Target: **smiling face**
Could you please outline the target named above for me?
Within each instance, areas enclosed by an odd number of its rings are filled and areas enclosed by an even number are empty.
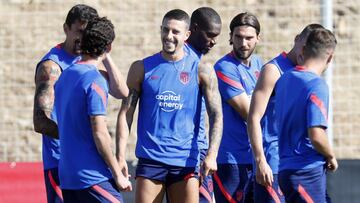
[[[166,53],[172,55],[178,52],[183,49],[184,44],[188,37],[189,37],[190,33],[188,30],[188,26],[185,22],[180,20],[170,19],[165,18],[162,23],[161,28],[161,32],[162,50]]]
[[[233,50],[236,57],[241,60],[246,60],[250,57],[254,50],[259,40],[259,36],[257,35],[255,27],[244,25],[240,26],[235,27],[231,35],[230,36],[230,42],[231,42],[233,46]]]

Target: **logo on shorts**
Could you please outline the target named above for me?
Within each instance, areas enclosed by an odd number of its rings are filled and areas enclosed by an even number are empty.
[[[183,104],[181,101],[181,95],[178,95],[172,91],[165,91],[160,94],[156,95],[155,98],[159,101],[158,106],[159,104],[160,109],[166,112],[171,112],[175,110],[180,110],[183,108]]]
[[[181,72],[179,76],[180,82],[185,85],[188,84],[189,80],[190,82],[190,77],[188,72]]]

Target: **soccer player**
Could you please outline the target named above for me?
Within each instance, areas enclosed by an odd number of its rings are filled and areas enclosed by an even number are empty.
[[[162,50],[158,53],[133,63],[130,68],[127,81],[130,91],[129,96],[123,103],[119,113],[119,120],[127,120],[128,130],[123,122],[119,122],[120,146],[127,146],[124,141],[128,134],[138,100],[140,100],[138,121],[136,155],[139,160],[136,172],[136,202],[162,202],[166,190],[170,202],[199,202],[199,182],[197,178],[197,166],[199,158],[198,140],[202,105],[202,97],[204,96],[209,117],[210,123],[209,135],[210,139],[209,148],[203,164],[204,176],[213,173],[216,169],[216,158],[219,144],[221,139],[222,119],[220,96],[217,89],[217,81],[214,71],[199,65],[199,60],[185,51],[184,45],[190,34],[189,30],[190,18],[185,12],[177,8],[166,13],[162,20],[161,31]]]
[[[191,19],[190,28],[191,34],[186,42],[185,47],[187,52],[192,55],[200,61],[203,55],[207,54],[214,47],[221,32],[221,28],[222,24],[221,19],[218,13],[213,9],[209,7],[201,7],[192,12]],[[203,101],[201,115],[201,119],[198,142],[200,151],[200,166],[203,161],[206,155],[208,147],[208,141],[205,130],[205,102],[203,98]],[[213,183],[212,176],[208,175],[208,176],[202,178],[201,185],[199,189],[200,194],[199,195],[200,200],[198,201],[201,203],[213,203]]]
[[[41,60],[37,65],[36,69],[35,80],[36,88],[34,100],[34,107],[33,118],[34,128],[36,132],[43,134],[42,138],[43,146],[42,144],[43,162],[45,183],[47,195],[47,199],[49,203],[62,201],[62,195],[59,187],[58,168],[58,163],[60,155],[58,135],[55,112],[53,110],[54,94],[53,87],[62,71],[74,63],[79,60],[81,35],[85,27],[87,22],[93,18],[98,16],[97,11],[93,8],[84,4],[79,4],[72,7],[67,14],[65,22],[63,26],[66,37],[65,41],[51,49]],[[117,98],[122,98],[128,94],[128,90],[125,84],[109,54],[104,61],[106,70],[102,67],[103,71],[108,73],[103,76],[109,77],[111,93]]]
[[[108,98],[108,84],[106,80],[99,71],[98,67],[111,49],[111,44],[115,37],[113,24],[107,18],[96,18],[88,22],[83,34],[81,48],[82,52],[80,61],[72,65],[62,72],[55,86],[55,107],[58,124],[61,144],[60,147],[59,176],[64,199],[65,202],[122,202],[122,198],[119,190],[131,190],[131,184],[127,177],[122,174],[119,164],[116,159],[111,150],[111,138],[107,128],[106,119],[106,113]]]
[[[323,29],[319,29],[311,32],[308,37],[305,45],[302,50],[302,65],[284,74],[278,81],[275,88],[276,94],[275,113],[279,128],[279,154],[280,158],[279,171],[279,184],[285,196],[286,202],[300,203],[307,202],[326,203],[326,170],[335,171],[338,166],[334,153],[330,145],[326,134],[329,91],[327,84],[320,76],[326,69],[333,57],[335,48],[337,43],[334,35],[329,30]]]
[[[215,65],[215,68],[219,83],[219,89],[222,99],[222,106],[224,118],[224,124],[223,135],[219,150],[219,154],[217,159],[218,165],[218,170],[213,174],[214,182],[215,202],[252,202],[252,165],[253,159],[246,128],[246,121],[248,114],[250,103],[250,99],[263,63],[259,56],[253,54],[260,37],[260,24],[256,16],[250,13],[240,13],[233,18],[230,24],[230,45],[232,45],[232,51],[217,61]]]
[[[254,200],[259,203],[284,202],[284,198],[278,185],[277,177],[279,160],[278,153],[278,132],[275,120],[274,108],[275,102],[275,94],[274,87],[276,82],[284,72],[293,69],[298,62],[297,61],[298,56],[310,32],[315,29],[319,29],[324,28],[318,24],[310,24],[304,28],[300,34],[295,37],[294,45],[288,53],[283,52],[266,64],[264,66],[261,72],[252,97],[248,119],[248,132],[254,156],[254,160],[256,165],[256,180],[254,188]]]

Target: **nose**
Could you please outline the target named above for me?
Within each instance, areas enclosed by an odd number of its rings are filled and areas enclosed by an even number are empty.
[[[241,39],[240,40],[240,44],[243,48],[244,47],[247,45],[247,40],[243,38]]]
[[[210,47],[211,47],[215,46],[217,42],[216,38],[212,38],[210,41]]]
[[[173,37],[173,33],[170,31],[165,34],[165,38],[171,40]]]

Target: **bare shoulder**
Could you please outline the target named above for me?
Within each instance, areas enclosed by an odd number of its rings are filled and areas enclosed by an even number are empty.
[[[35,76],[35,82],[38,83],[44,81],[51,81],[55,82],[57,80],[61,73],[61,69],[59,65],[56,63],[50,60],[48,60],[39,64],[39,65],[37,68]]]
[[[277,66],[273,64],[269,64],[269,63],[264,65],[260,73],[260,75],[257,82],[257,89],[261,87],[273,87],[278,79],[281,77],[280,72]]]
[[[216,79],[216,76],[215,71],[211,64],[210,63],[200,62],[198,66],[198,74],[200,83],[206,83],[211,81],[212,80]]]
[[[132,72],[137,73],[142,72],[143,74],[144,70],[144,65],[142,60],[138,60],[136,61],[135,61],[131,64],[129,72]]]
[[[267,64],[265,64],[262,69],[260,75],[260,77],[271,78],[273,78],[278,79],[280,76],[280,72],[277,66],[273,64],[269,63]]]
[[[126,109],[128,110],[129,108],[133,109],[132,113],[132,115],[136,107],[138,99],[139,99],[141,92],[141,85],[144,79],[144,65],[142,60],[138,60],[134,62],[133,62],[130,67],[127,78],[127,85],[129,89],[129,94],[127,98],[123,100],[123,102],[122,109]]]
[[[130,67],[128,74],[127,81],[128,85],[130,82],[130,84],[134,82],[135,83],[142,83],[142,82],[144,78],[144,65],[142,60],[138,60],[134,62],[133,62]]]

